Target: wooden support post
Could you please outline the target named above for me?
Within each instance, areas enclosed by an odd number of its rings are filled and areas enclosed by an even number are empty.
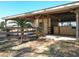
[[[7,28],[7,20],[5,20],[5,28]]]
[[[48,27],[47,20],[49,19],[45,18],[43,19],[44,23],[44,33],[47,34],[48,34]]]
[[[47,34],[50,34],[50,32],[51,28],[50,30],[51,24],[51,15],[49,14],[47,14]]]
[[[37,27],[39,26],[39,19],[37,17],[34,22],[35,24],[34,23],[35,27]]]
[[[79,39],[79,9],[77,10],[76,11],[76,37],[78,41]]]

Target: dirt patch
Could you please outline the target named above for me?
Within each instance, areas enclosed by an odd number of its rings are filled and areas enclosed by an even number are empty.
[[[78,52],[79,48],[79,41],[75,40],[71,40],[63,41],[64,40],[55,41],[52,39],[39,39],[34,41],[29,41],[20,45],[15,46],[10,48],[11,50],[12,51],[8,50],[6,53],[6,51],[0,52],[0,56],[2,57],[4,56],[11,57],[9,56],[23,57],[74,57],[72,56],[77,57],[79,56],[79,50]]]
[[[0,53],[0,57],[10,57],[14,56],[15,53],[16,55],[17,51],[3,51],[1,52]]]

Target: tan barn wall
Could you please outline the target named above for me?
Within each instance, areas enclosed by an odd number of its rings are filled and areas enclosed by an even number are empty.
[[[53,21],[52,23],[54,27],[54,34],[58,34],[61,35],[59,34],[64,35],[76,35],[76,29],[74,29],[71,27],[58,27],[58,22],[57,21]],[[49,31],[50,33],[50,29],[49,29],[51,26],[51,20],[54,20],[50,18],[38,18],[40,19],[35,19],[34,22],[35,26],[39,26],[39,23],[42,22],[43,24],[42,28],[43,26],[43,30],[44,34],[48,34]]]
[[[44,23],[44,33],[47,34],[49,34],[47,33],[51,30],[49,29],[51,26],[51,19],[49,18],[45,18],[43,19]]]
[[[42,28],[43,26],[43,30],[44,34],[48,34],[48,27],[52,26],[50,25],[51,21],[50,23],[50,18],[38,18],[40,19],[35,19],[34,21],[34,25],[37,26],[39,26],[39,23],[42,22],[43,24]]]
[[[54,26],[54,34],[58,34],[65,35],[76,35],[76,29],[74,29],[71,27],[60,27],[56,26],[55,28]],[[59,32],[60,29],[60,34]]]

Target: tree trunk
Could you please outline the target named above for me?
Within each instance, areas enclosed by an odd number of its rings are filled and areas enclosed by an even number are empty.
[[[23,37],[24,35],[23,30],[24,30],[22,26],[21,28],[21,44],[23,41]]]

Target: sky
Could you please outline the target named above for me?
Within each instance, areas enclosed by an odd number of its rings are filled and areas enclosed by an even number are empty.
[[[0,1],[0,17],[0,21],[3,21],[1,18],[7,16],[9,16],[19,14],[28,12],[42,9],[46,8],[60,5],[65,4],[73,1]]]

